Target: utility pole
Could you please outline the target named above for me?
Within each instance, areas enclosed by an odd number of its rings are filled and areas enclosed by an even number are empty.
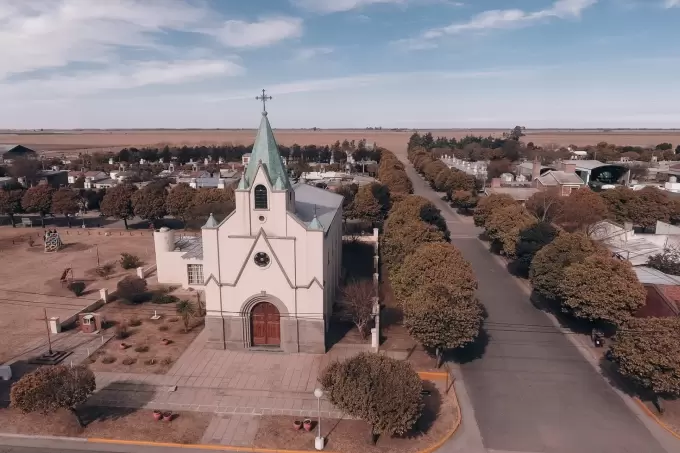
[[[46,311],[46,308],[44,308],[44,318],[47,334],[49,353],[51,355],[53,354],[51,342],[51,337],[50,333],[49,324]]]

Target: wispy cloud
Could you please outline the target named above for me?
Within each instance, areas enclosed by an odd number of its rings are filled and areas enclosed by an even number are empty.
[[[334,49],[330,47],[311,47],[307,48],[303,48],[296,51],[293,59],[297,61],[307,61],[315,58],[319,56],[326,55],[333,53]]]
[[[664,8],[680,7],[680,0],[665,0],[664,6],[666,7]]]
[[[299,8],[317,13],[326,14],[349,11],[377,4],[389,4],[405,6],[414,5],[441,4],[445,4],[451,6],[464,6],[463,2],[451,0],[290,0],[293,5]]]
[[[427,30],[417,37],[395,41],[396,44],[409,49],[419,49],[436,47],[436,41],[447,36],[456,35],[466,32],[523,27],[548,19],[555,18],[561,19],[572,18],[578,18],[584,10],[596,4],[598,0],[557,0],[548,8],[541,10],[528,12],[519,9],[489,10],[476,15],[466,22],[458,22],[442,27]]]
[[[300,18],[288,17],[276,17],[264,19],[256,22],[249,22],[234,20],[226,21],[223,27],[209,32],[217,37],[222,43],[230,47],[241,48],[255,48],[268,46],[287,39],[301,37],[303,30],[303,22]]]
[[[9,84],[0,84],[0,95],[6,99],[10,98],[26,100],[55,99],[74,98],[112,90],[130,89],[156,85],[173,85],[194,82],[214,77],[238,76],[244,73],[245,69],[237,63],[224,60],[184,60],[180,61],[151,61],[117,65],[115,72],[108,69],[99,70],[81,71],[68,75],[58,75],[42,79],[24,80]]]

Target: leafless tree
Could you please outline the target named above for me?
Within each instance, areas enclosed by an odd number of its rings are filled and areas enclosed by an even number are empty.
[[[360,334],[362,339],[366,339],[368,332],[368,327],[373,317],[373,312],[374,298],[376,295],[375,287],[372,280],[365,279],[363,280],[352,280],[342,288],[341,300],[339,301],[342,317],[353,322],[356,326]]]

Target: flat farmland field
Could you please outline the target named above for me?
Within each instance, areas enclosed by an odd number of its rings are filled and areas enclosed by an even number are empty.
[[[190,146],[194,145],[237,144],[249,145],[253,142],[256,131],[244,129],[236,130],[103,130],[23,132],[19,131],[8,131],[0,132],[0,144],[20,144],[50,154],[70,154],[91,151],[116,151],[123,147],[137,147],[163,145]],[[571,145],[582,146],[596,144],[603,141],[620,145],[643,146],[652,146],[664,142],[669,142],[676,146],[680,143],[680,130],[527,130],[523,141],[531,141],[538,145],[556,144],[564,146]],[[413,131],[363,130],[353,129],[344,130],[340,129],[311,131],[307,130],[276,129],[275,134],[279,144],[287,146],[294,144],[306,145],[308,144],[329,145],[338,140],[359,140],[364,139],[396,152],[403,152]],[[470,134],[486,136],[501,136],[505,130],[497,129],[451,129],[447,130],[420,130],[421,133],[430,132],[435,136],[442,136],[460,138]]]

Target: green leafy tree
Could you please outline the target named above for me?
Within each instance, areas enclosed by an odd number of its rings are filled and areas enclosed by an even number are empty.
[[[452,206],[457,208],[466,213],[469,213],[469,211],[477,206],[479,199],[473,192],[464,190],[457,190],[452,193],[450,197]]]
[[[667,274],[680,276],[680,248],[670,246],[669,247],[665,247],[662,253],[654,255],[648,258],[647,266],[651,267]]]
[[[108,189],[101,202],[100,206],[100,210],[103,215],[120,219],[124,221],[125,229],[128,229],[127,220],[133,218],[135,214],[133,209],[132,198],[133,194],[136,192],[136,188],[129,184],[120,184]]]
[[[166,209],[168,214],[181,220],[185,226],[188,218],[190,217],[190,212],[196,192],[192,187],[185,183],[179,183],[168,192],[166,199]]]
[[[423,197],[415,195],[408,195],[402,200],[394,204],[393,208],[390,212],[390,217],[395,217],[405,219],[419,219],[436,227],[448,238],[449,233],[446,221],[441,214],[441,211],[430,201]]]
[[[617,366],[617,371],[622,375],[640,387],[653,393],[656,398],[657,407],[663,412],[663,408],[658,397],[671,399],[680,397],[680,317],[666,317],[664,318],[637,318],[631,319],[627,326],[618,330],[610,347],[609,357]]]
[[[221,221],[229,215],[235,208],[233,191],[215,188],[201,188],[196,190],[190,213],[191,218],[196,220],[205,221],[211,213],[218,221]]]
[[[448,192],[448,182],[450,178],[452,172],[449,168],[444,168],[435,177],[433,185],[435,190],[439,192]]]
[[[76,192],[68,188],[61,188],[52,194],[51,211],[54,213],[66,216],[68,226],[71,227],[71,216],[80,211],[80,197]]]
[[[564,270],[572,264],[582,262],[587,257],[604,250],[584,234],[579,232],[573,233],[562,232],[551,242],[536,253],[532,261],[529,275],[533,288],[544,297],[555,300],[559,299],[560,293],[560,284],[564,277]]]
[[[516,259],[515,261],[516,271],[520,276],[527,277],[529,273],[530,266],[536,253],[549,244],[557,237],[558,231],[551,223],[545,222],[537,222],[520,231],[515,254]]]
[[[411,254],[407,256],[397,271],[390,275],[393,290],[398,301],[403,305],[417,289],[432,282],[436,282],[446,286],[464,295],[473,294],[477,287],[477,283],[471,266],[458,249],[449,243],[426,243],[419,247]]]
[[[560,294],[562,298],[562,310],[579,318],[595,322],[602,322],[617,326],[621,326],[631,319],[634,313],[644,305],[646,300],[646,291],[638,279],[630,262],[611,257],[604,254],[597,254],[587,257],[582,261],[571,264],[564,271],[564,277],[559,286]]]
[[[666,194],[662,191],[653,187],[647,187],[635,192],[635,196],[628,206],[628,212],[629,220],[635,225],[645,228],[654,228],[657,221],[668,222],[670,218],[671,210],[671,204]]]
[[[487,235],[492,241],[495,248],[501,251],[501,253],[510,258],[515,258],[516,248],[519,241],[520,232],[525,229],[536,223],[536,219],[521,205],[517,204],[513,204],[492,211],[486,222],[486,231]]]
[[[449,173],[447,179],[445,183],[445,190],[447,193],[448,200],[452,200],[452,194],[457,191],[464,191],[473,192],[475,189],[475,182],[474,177],[471,177],[463,172],[456,170],[452,169]]]
[[[188,300],[182,300],[176,303],[176,310],[177,314],[181,317],[184,326],[185,332],[188,332],[191,320],[197,316],[197,311],[195,306]]]
[[[540,221],[543,222],[552,222],[561,217],[564,203],[564,199],[556,189],[549,189],[547,190],[542,190],[532,195],[525,203],[526,209]]]
[[[434,350],[438,360],[438,367],[441,364],[443,350],[463,347],[475,341],[479,334],[483,319],[483,307],[473,295],[458,292],[449,287],[434,283],[419,288],[405,301],[404,314],[404,325],[412,336],[426,348]]]
[[[42,367],[25,375],[12,386],[10,394],[11,406],[16,408],[25,413],[37,412],[48,414],[61,409],[68,409],[76,418],[82,428],[84,425],[76,410],[79,405],[85,402],[96,389],[96,385],[94,373],[86,367],[81,365],[70,367],[63,365],[57,365],[48,367]]]
[[[600,194],[607,207],[608,215],[609,218],[620,224],[631,221],[631,205],[635,205],[635,201],[637,197],[637,193],[631,189],[624,187],[617,187],[613,189],[602,191]]]
[[[136,191],[131,198],[134,214],[145,220],[151,221],[155,224],[157,220],[161,219],[167,215],[166,206],[166,193],[165,188],[154,184],[149,184],[140,190]]]
[[[41,184],[30,188],[24,193],[21,204],[24,210],[28,212],[37,212],[40,216],[42,225],[44,228],[44,219],[46,215],[51,212],[52,202],[52,196],[54,189],[47,185]]]
[[[595,230],[600,222],[606,218],[608,214],[607,207],[603,200],[599,195],[588,188],[584,188],[573,191],[563,201],[560,215],[555,219],[556,223],[568,231],[582,231],[588,234],[592,234]]]
[[[422,394],[422,381],[408,362],[373,353],[362,353],[341,361],[334,361],[321,372],[320,382],[332,404],[348,415],[365,421],[371,426],[372,442],[376,443],[379,435],[402,435],[412,428],[421,415],[423,407]]]
[[[515,200],[510,196],[505,194],[499,195],[493,194],[488,196],[480,198],[474,213],[474,221],[476,226],[480,227],[484,227],[488,218],[494,210],[514,204],[516,204]]]
[[[21,204],[24,191],[20,189],[0,189],[0,213],[7,215],[10,219],[13,228],[16,227],[14,216],[22,211],[22,206]]]

